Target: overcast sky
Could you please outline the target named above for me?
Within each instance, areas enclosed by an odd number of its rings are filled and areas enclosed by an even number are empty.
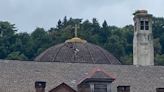
[[[8,21],[12,23],[12,24],[16,24],[17,29],[21,32],[31,32],[37,27],[42,27],[46,29],[48,29],[51,27],[55,27],[59,19],[63,19],[64,16],[75,18],[83,18],[84,20],[89,19],[90,21],[93,17],[98,19],[98,21],[102,23],[103,20],[107,20],[108,24],[111,25],[115,25],[120,27],[124,26],[128,24],[132,24],[133,22],[132,17],[133,19],[133,17],[132,13],[136,11],[134,10],[141,9],[146,9],[152,14],[155,16],[163,17],[164,15],[164,0],[0,0],[0,21]]]

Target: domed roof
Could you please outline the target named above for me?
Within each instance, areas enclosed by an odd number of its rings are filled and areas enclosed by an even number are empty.
[[[37,57],[36,57],[35,61],[44,62],[56,62],[73,63],[83,63],[100,64],[120,64],[119,60],[116,59],[112,54],[100,47],[96,45],[89,43],[86,41],[76,37],[69,40],[68,40],[64,43],[59,44],[51,47],[46,50]]]

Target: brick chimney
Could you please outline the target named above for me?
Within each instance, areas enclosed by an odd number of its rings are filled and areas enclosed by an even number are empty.
[[[37,81],[36,80],[35,85],[36,92],[45,92],[46,82],[42,81]]]

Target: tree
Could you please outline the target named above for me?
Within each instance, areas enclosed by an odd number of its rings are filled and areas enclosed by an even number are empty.
[[[42,28],[37,28],[34,30],[35,31],[31,33],[31,37],[33,41],[33,42],[32,46],[33,44],[34,56],[33,54],[34,57],[33,58],[37,56],[38,54],[46,49],[50,46],[52,41],[51,38],[47,32]],[[42,51],[38,50],[41,48],[42,48]]]
[[[159,41],[159,38],[155,38],[157,39],[154,39],[154,53],[156,57],[157,54],[161,54],[161,45]]]
[[[152,26],[153,30],[153,34],[154,38],[157,38],[161,36],[162,33],[163,35],[164,31],[163,32],[164,28],[164,18],[158,17],[154,17],[153,20],[153,28]]]
[[[15,42],[15,32],[18,31],[14,29],[16,29],[14,24],[9,24],[11,23],[7,22],[0,21],[0,43],[1,41],[0,48],[0,58],[4,59],[8,54],[12,52],[11,44],[12,46]]]
[[[105,20],[102,25],[101,32],[100,31],[101,41],[100,39],[101,44],[106,43],[108,37],[111,36],[111,31],[109,30],[110,28],[108,26],[107,22]]]
[[[102,25],[102,28],[105,29],[109,28],[108,27],[108,25],[105,19]]]
[[[156,55],[155,60],[155,64],[158,65],[164,65],[164,54],[160,55],[158,55],[160,54]]]
[[[111,52],[113,55],[114,53],[114,57],[115,55],[118,59],[122,58],[120,57],[125,55],[125,52],[124,47],[120,40],[119,36],[115,35],[112,35],[112,36],[108,38],[108,42],[105,44],[105,48]]]
[[[62,23],[60,19],[59,19],[57,27],[59,29],[63,28],[62,27]]]
[[[0,31],[1,37],[9,37],[14,35],[17,30],[15,28],[15,24],[9,24],[11,23],[4,21],[6,22],[0,21]]]
[[[31,34],[29,34],[25,32],[23,33],[16,34],[17,38],[21,43],[21,45],[18,44],[19,48],[14,51],[19,51],[25,55],[28,59],[29,60],[31,60],[31,57],[33,57],[34,49],[33,48],[33,44],[34,44],[32,39],[30,35]],[[15,46],[17,46],[16,44]]]
[[[27,60],[27,58],[23,53],[22,55],[19,51],[17,52],[12,52],[8,55],[6,59],[13,60]]]
[[[67,24],[67,17],[65,16],[63,20],[63,23],[62,24],[64,28]]]
[[[91,30],[95,32],[95,33],[99,31],[100,31],[100,27],[99,23],[96,18],[93,18],[92,20],[92,24],[93,30]]]

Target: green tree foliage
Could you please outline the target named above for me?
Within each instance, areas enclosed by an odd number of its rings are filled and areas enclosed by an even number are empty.
[[[164,65],[164,54],[161,55],[157,54],[155,58],[155,62],[156,60],[155,64],[158,65]]]
[[[11,52],[7,57],[6,59],[13,60],[27,60],[27,57],[23,54],[22,54],[19,52]]]
[[[52,27],[47,31],[43,28],[37,28],[31,33],[16,33],[17,31],[14,24],[10,24],[9,22],[0,21],[0,59],[4,59],[23,60],[32,60],[38,55],[46,49],[52,46],[57,44],[62,43],[66,40],[71,38],[74,37],[74,28],[75,24],[79,24],[80,26],[80,31],[78,31],[78,36],[83,39],[87,40],[87,41],[98,45],[108,50],[109,51],[124,64],[132,64],[133,57],[132,49],[133,51],[133,25],[127,25],[121,28],[119,27],[114,26],[110,26],[105,20],[101,25],[95,17],[91,21],[87,20],[82,21],[82,19],[78,19],[68,18],[65,16],[63,19],[58,21],[56,27]],[[154,16],[153,21],[153,30],[154,40],[155,60],[155,64],[160,65],[164,65],[164,18],[155,18]]]
[[[50,46],[52,41],[50,36],[49,36],[48,32],[47,32],[42,28],[36,28],[31,34],[31,38],[33,42],[32,44],[33,52],[33,58],[40,54],[42,52],[47,48]]]
[[[2,22],[4,21],[0,22],[0,58],[4,58],[7,57],[8,54],[13,51],[13,45],[14,45],[16,41],[16,37],[15,33],[16,31],[14,25],[9,23],[10,22]]]

